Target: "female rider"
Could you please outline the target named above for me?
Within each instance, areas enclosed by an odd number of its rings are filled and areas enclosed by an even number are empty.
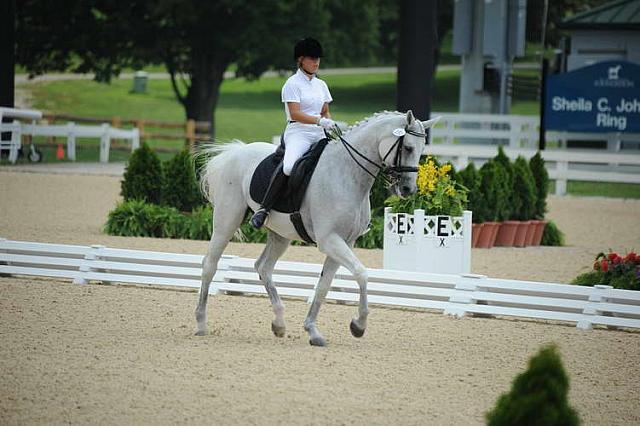
[[[316,76],[323,53],[320,43],[312,38],[305,38],[296,43],[294,49],[294,58],[297,62],[298,71],[286,81],[281,91],[282,101],[285,105],[285,111],[287,122],[284,134],[285,151],[283,163],[275,171],[260,207],[251,218],[251,224],[256,228],[262,227],[280,191],[285,185],[295,163],[302,155],[308,151],[312,144],[325,137],[324,129],[332,129],[336,124],[331,118],[328,104],[333,100],[325,82]]]

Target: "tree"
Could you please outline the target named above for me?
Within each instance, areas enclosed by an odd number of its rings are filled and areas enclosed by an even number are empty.
[[[15,39],[14,17],[15,13],[15,0],[8,0],[0,2],[0,106],[14,107],[14,55],[12,50],[14,45]]]
[[[378,12],[380,0],[326,0],[322,1],[284,0],[264,0],[257,2],[242,0],[199,1],[195,0],[157,0],[153,2],[138,0],[64,0],[53,2],[26,0],[18,2],[16,13],[17,27],[17,61],[33,75],[49,71],[95,72],[97,80],[107,82],[127,67],[140,67],[146,64],[164,64],[171,77],[172,86],[177,98],[184,107],[187,119],[212,122],[214,132],[213,118],[224,73],[232,63],[236,66],[236,75],[257,79],[267,68],[285,69],[293,67],[292,46],[296,40],[306,36],[320,38],[328,47],[328,58],[348,57],[352,61],[368,57],[377,47]]]

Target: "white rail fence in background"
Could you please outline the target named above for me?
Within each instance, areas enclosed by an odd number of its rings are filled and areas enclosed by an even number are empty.
[[[526,148],[537,149],[539,140],[539,116],[484,114],[449,113],[432,112],[431,117],[440,116],[440,121],[432,131],[431,138],[434,143],[454,144],[462,140],[466,142],[464,146],[471,144],[498,144],[507,145],[512,148]],[[640,145],[640,134],[620,133],[582,133],[547,131],[546,136],[547,143],[556,142],[558,148],[567,148],[567,142],[572,140],[585,141],[606,141],[608,151],[620,151],[623,143]]]
[[[42,114],[38,111],[22,110],[10,108],[0,108],[0,122],[2,116],[16,118],[12,123],[0,123],[0,132],[11,132],[11,142],[5,145],[4,141],[1,148],[9,150],[9,161],[13,163],[17,160],[18,151],[21,147],[23,135],[66,138],[67,157],[74,162],[76,158],[76,138],[100,138],[100,162],[105,163],[109,161],[109,153],[112,139],[130,140],[132,152],[140,146],[140,137],[139,130],[135,128],[128,130],[111,127],[107,122],[99,126],[77,125],[72,122],[61,125],[36,124],[35,120],[41,118]],[[23,122],[19,120],[30,119],[31,123]],[[25,115],[25,112],[35,113],[32,115]]]
[[[589,150],[566,150],[556,149],[540,151],[545,161],[550,178],[556,181],[556,195],[566,195],[567,180],[599,182],[611,182],[640,184],[640,154],[608,152],[610,151],[596,152]],[[472,161],[479,166],[497,154],[497,146],[465,145],[453,145],[433,144],[427,146],[425,152],[452,162],[459,171]],[[507,156],[515,160],[519,155],[528,159],[535,155],[537,151],[533,149],[507,147],[503,150]]]
[[[475,314],[544,319],[573,323],[583,329],[590,329],[595,325],[628,328],[640,328],[640,292],[615,289],[608,286],[587,287],[550,283],[494,279],[479,275],[434,274],[374,269],[369,269],[369,301],[375,304],[434,309],[446,314],[459,316]],[[71,279],[80,284],[95,281],[199,288],[202,256],[109,248],[102,246],[77,246],[15,241],[0,239],[0,274],[54,277]],[[259,294],[267,294],[253,267],[254,260],[232,256],[222,256],[219,269],[211,285],[211,292],[226,291]],[[310,302],[323,265],[283,261],[276,264],[273,279],[281,295],[306,298]],[[340,267],[327,297],[331,300],[357,302],[359,297],[357,284],[349,272]]]

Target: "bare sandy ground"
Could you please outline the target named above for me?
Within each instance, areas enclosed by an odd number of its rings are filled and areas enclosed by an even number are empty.
[[[570,326],[534,321],[470,318],[457,320],[431,312],[373,307],[368,331],[362,340],[352,338],[347,327],[356,307],[326,304],[318,321],[329,342],[329,348],[310,348],[301,325],[308,307],[303,301],[286,300],[288,332],[282,340],[270,334],[271,309],[266,298],[219,296],[210,301],[210,334],[200,339],[192,336],[196,292],[98,285],[78,286],[59,280],[0,277],[0,424],[172,424],[176,423],[205,424],[482,424],[484,414],[543,344],[557,343],[571,381],[570,401],[586,424],[640,424],[640,333],[601,329],[585,332]],[[119,177],[16,173],[0,168],[0,238],[81,244],[203,254],[206,242],[112,237],[100,233],[107,214],[119,198]],[[589,268],[597,251],[640,249],[640,201],[550,197],[549,215],[567,235],[567,247],[473,250],[473,271],[496,277],[566,282]],[[284,259],[315,262],[323,260],[314,247],[291,247]],[[251,244],[230,244],[227,253],[256,258],[263,246]],[[357,254],[368,267],[381,267],[382,252],[361,250]]]

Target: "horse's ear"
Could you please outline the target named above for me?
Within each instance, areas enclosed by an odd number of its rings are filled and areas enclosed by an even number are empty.
[[[407,113],[406,120],[408,125],[412,125],[415,119],[414,114],[413,116],[412,110],[408,110]]]
[[[429,128],[434,127],[437,122],[441,119],[441,115],[436,117],[429,120],[425,121],[422,122],[423,126],[425,129]]]

